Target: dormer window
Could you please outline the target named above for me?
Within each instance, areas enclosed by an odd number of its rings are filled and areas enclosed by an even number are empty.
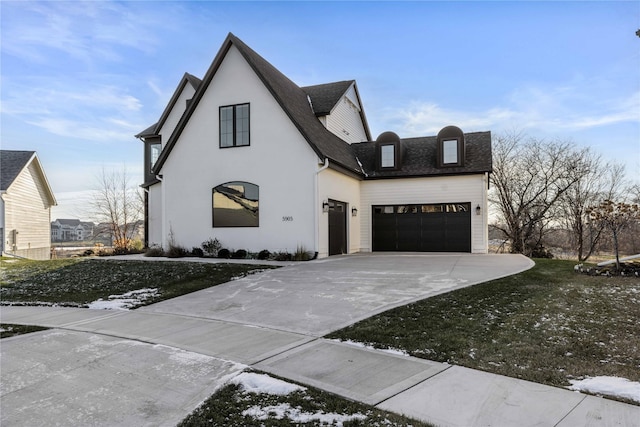
[[[392,143],[388,145],[381,145],[380,149],[381,151],[380,156],[381,154],[381,159],[380,164],[381,168],[395,168],[395,147]]]
[[[464,135],[461,129],[455,126],[449,126],[442,129],[437,136],[437,166],[441,168],[446,167],[464,166],[465,150],[465,146]]]
[[[376,141],[376,148],[377,166],[379,170],[398,170],[401,166],[401,144],[399,136],[392,132],[385,132],[379,136]]]

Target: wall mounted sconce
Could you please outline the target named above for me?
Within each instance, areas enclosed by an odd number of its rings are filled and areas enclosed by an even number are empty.
[[[325,213],[329,212],[329,205],[328,201],[324,200],[322,206],[322,211]]]
[[[481,213],[481,209],[480,205],[477,205],[475,209],[476,213],[476,215],[480,215]]]
[[[353,208],[352,206],[351,212],[353,217],[356,217],[358,212],[358,209],[354,206]]]

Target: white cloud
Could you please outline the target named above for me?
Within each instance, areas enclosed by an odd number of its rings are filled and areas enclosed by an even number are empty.
[[[547,132],[559,132],[576,131],[624,123],[637,123],[640,118],[640,92],[624,97],[606,99],[599,93],[590,93],[579,87],[563,86],[549,89],[529,87],[516,90],[506,99],[499,104],[482,110],[469,108],[446,108],[434,102],[426,101],[411,102],[408,107],[388,111],[384,121],[397,123],[401,133],[408,136],[433,135],[445,126],[451,124],[457,125],[466,131],[475,131],[517,128],[525,130],[543,130]]]

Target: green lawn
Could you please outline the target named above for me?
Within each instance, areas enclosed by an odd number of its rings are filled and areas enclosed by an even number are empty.
[[[121,295],[142,289],[157,290],[147,294],[147,299],[132,302],[132,308],[150,304],[227,282],[233,279],[274,267],[267,266],[232,264],[213,264],[193,262],[163,261],[121,261],[101,259],[67,259],[43,261],[13,260],[3,259],[0,271],[0,300],[3,305],[13,304],[26,305],[51,305],[85,307],[90,303],[100,299],[107,299],[112,295]]]
[[[594,277],[578,274],[573,271],[574,262],[554,260],[536,260],[536,267],[517,275],[455,291],[391,310],[331,334],[327,338],[358,341],[379,348],[401,349],[413,356],[467,367],[555,386],[569,386],[569,379],[581,379],[587,376],[617,376],[640,382],[640,279],[628,277]]]

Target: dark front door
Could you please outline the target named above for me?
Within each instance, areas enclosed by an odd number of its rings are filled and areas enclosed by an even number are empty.
[[[347,207],[346,203],[332,200],[329,200],[329,255],[333,255],[347,253],[346,215]]]
[[[373,251],[380,251],[467,252],[471,252],[471,220],[470,203],[449,203],[445,204],[401,205],[373,206],[373,222],[372,226],[373,236]]]

